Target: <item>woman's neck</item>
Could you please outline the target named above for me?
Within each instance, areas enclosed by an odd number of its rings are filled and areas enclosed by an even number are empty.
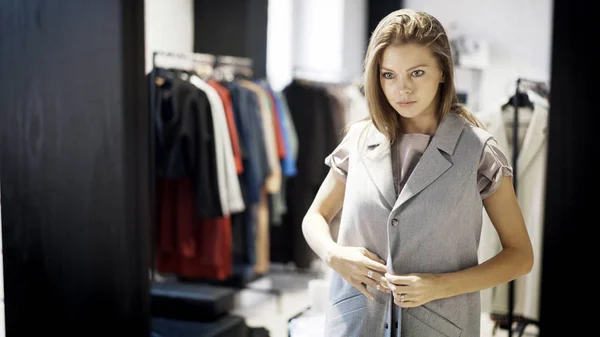
[[[402,118],[402,133],[408,134],[415,133],[422,134],[433,135],[437,129],[438,125],[438,121],[436,116],[418,116],[408,119],[406,118]]]

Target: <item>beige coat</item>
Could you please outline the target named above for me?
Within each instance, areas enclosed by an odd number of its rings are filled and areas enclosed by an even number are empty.
[[[543,231],[544,201],[548,136],[547,128],[548,120],[548,105],[547,101],[531,92],[527,93],[535,105],[523,143],[520,148],[516,167],[517,185],[517,196],[533,246],[534,254],[534,265],[531,272],[519,278],[515,282],[514,315],[522,315],[530,319],[539,320],[539,309],[541,266]],[[486,128],[496,139],[499,147],[507,156],[512,163],[512,150],[509,144],[509,140],[512,135],[512,130],[508,130],[505,126],[500,105],[496,109],[480,112],[477,116],[484,124]],[[508,283],[482,292],[482,310],[486,312],[501,313],[508,313]],[[483,210],[484,221],[479,256],[482,262],[494,256],[500,249],[500,242],[488,216]]]

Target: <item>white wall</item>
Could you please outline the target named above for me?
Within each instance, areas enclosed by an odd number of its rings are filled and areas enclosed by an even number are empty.
[[[361,76],[363,59],[366,48],[366,36],[367,16],[365,0],[269,0],[269,15],[267,49],[267,75],[273,87],[278,90],[290,82],[294,74],[294,68],[299,68],[296,74],[304,78],[313,80],[334,82],[355,80]]]
[[[267,76],[271,85],[274,90],[280,90],[292,80],[293,54],[294,41],[293,22],[294,14],[293,16],[294,0],[268,0],[268,7],[267,44],[266,68]]]
[[[341,56],[344,72],[345,79],[350,80],[359,80],[362,78],[364,57],[366,52],[368,35],[367,30],[368,17],[367,8],[367,1],[363,0],[346,0],[344,3],[343,30],[342,34],[343,38],[342,54]]]
[[[343,67],[342,59],[343,47],[344,0],[331,0],[327,1],[317,0],[300,0],[294,2],[293,32],[294,32],[293,61],[294,67],[300,67],[308,77],[334,81],[338,77]]]
[[[553,2],[549,0],[451,0],[405,0],[405,7],[428,12],[437,17],[447,29],[449,34],[460,33],[487,40],[490,48],[490,66],[483,71],[481,81],[481,102],[480,106],[485,107],[506,99],[514,92],[514,88],[517,77],[522,77],[549,82],[550,78],[552,23]],[[457,71],[457,77],[464,76],[464,72]]]
[[[147,73],[152,69],[152,52],[156,50],[179,52],[193,52],[193,0],[145,0],[145,47],[146,59],[145,68]]]

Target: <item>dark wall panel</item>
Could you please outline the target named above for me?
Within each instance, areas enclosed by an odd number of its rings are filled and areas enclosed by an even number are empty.
[[[266,63],[268,0],[222,0],[218,1],[208,0],[194,0],[194,52],[234,56],[251,58],[254,63],[253,71],[257,77],[266,77]]]
[[[114,335],[119,331],[148,336],[148,299],[147,202],[147,123],[145,106],[143,0],[101,0],[85,1],[3,0],[0,5],[0,165],[4,261],[6,336],[37,336],[54,331],[64,336]]]
[[[600,73],[597,66],[597,54],[585,50],[593,33],[598,31],[592,2],[556,0],[554,4],[552,46],[550,117],[546,204],[543,243],[541,301],[540,321],[541,325],[541,336],[561,336],[594,335],[593,328],[596,313],[596,309],[586,309],[588,303],[592,303],[597,281],[587,273],[596,270],[598,237],[592,234],[597,226],[597,166],[594,162],[598,155],[597,123],[598,105],[597,98],[597,84]],[[564,301],[568,295],[568,304],[562,305],[557,304]]]
[[[385,16],[394,11],[403,8],[403,0],[368,0],[368,37],[370,37],[372,33],[375,29],[377,25]]]

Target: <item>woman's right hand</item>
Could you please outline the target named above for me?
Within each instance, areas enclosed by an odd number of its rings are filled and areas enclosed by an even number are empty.
[[[349,247],[336,245],[330,252],[326,262],[334,270],[343,278],[371,300],[374,300],[374,295],[367,289],[366,285],[386,293],[390,293],[387,281],[384,275],[387,271],[384,261],[374,253],[362,247]]]

